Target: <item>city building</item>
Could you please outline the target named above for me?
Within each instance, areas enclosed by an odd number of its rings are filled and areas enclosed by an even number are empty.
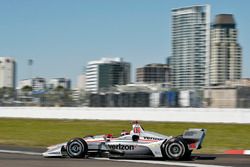
[[[53,89],[54,89],[60,86],[61,87],[65,88],[66,89],[70,89],[71,87],[71,83],[70,79],[64,78],[52,78],[54,79],[50,79],[48,84],[48,88]]]
[[[170,96],[165,96],[166,94],[166,90],[169,90],[169,86],[165,84],[159,83],[147,84],[149,83],[132,83],[134,84],[120,85],[116,85],[111,92],[92,93],[89,95],[88,106],[93,107],[149,107],[153,107],[174,106],[174,102],[176,105],[178,104],[173,101],[175,100],[172,95],[173,95],[173,92],[171,92],[171,99],[167,101],[165,97],[169,97]],[[169,103],[171,100],[171,104]]]
[[[173,84],[174,88],[181,89],[199,89],[205,86],[205,80],[208,74],[207,68],[209,60],[210,44],[209,40],[210,38],[210,5],[201,5],[199,6],[193,6],[180,8],[176,9],[172,9],[172,54],[169,60],[171,71],[171,80]]]
[[[79,75],[77,79],[77,86],[76,86],[78,90],[85,90],[86,84],[86,76],[82,74],[83,75]]]
[[[216,17],[211,29],[211,46],[210,65],[209,74],[210,74],[209,78],[210,82],[209,85],[219,85],[224,84],[225,80],[240,79],[241,77],[241,72],[242,62],[241,64],[242,57],[241,52],[241,48],[237,41],[237,33],[236,24],[234,18],[232,14],[220,14],[216,16]]]
[[[10,57],[0,57],[0,88],[7,87],[11,88],[15,88],[16,86],[16,64],[15,59],[14,59]]]
[[[170,81],[170,69],[168,65],[166,64],[149,64],[143,67],[139,68],[136,69],[136,81],[140,83],[166,83]]]
[[[96,61],[92,61],[87,64],[86,73],[86,91],[94,93],[106,91],[110,90],[113,86],[118,85],[124,85],[130,83],[130,63],[126,62],[125,62],[120,58],[103,58],[100,60]]]
[[[170,83],[151,83],[153,84],[145,83],[130,83],[132,84],[122,85],[117,85],[114,92],[148,92],[150,93],[155,92],[159,92],[169,90],[171,87],[172,86],[168,84]]]
[[[89,95],[89,101],[88,106],[91,107],[149,107],[150,101],[149,103],[150,98],[150,94],[146,92],[124,92],[120,93],[102,93],[96,94],[94,93]]]
[[[204,92],[204,96],[205,102],[207,107],[218,108],[250,108],[250,79],[241,79],[239,80],[229,80],[225,82],[226,83],[222,85],[205,87]]]
[[[75,88],[71,89],[72,93],[72,98],[76,105],[79,106],[86,106],[88,101],[88,98],[86,90],[85,91],[86,85],[86,75],[82,74],[77,77],[77,83]]]
[[[239,79],[229,80],[225,81],[225,85],[230,86],[241,86],[250,87],[250,78],[241,78],[243,79]]]
[[[37,78],[26,79],[19,81],[19,84],[18,89],[21,89],[25,87],[26,86],[32,87],[32,91],[38,91],[45,90],[46,88],[46,80],[44,78],[36,77]]]

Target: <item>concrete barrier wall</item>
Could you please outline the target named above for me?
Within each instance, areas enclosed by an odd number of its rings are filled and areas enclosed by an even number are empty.
[[[180,122],[197,122],[220,123],[250,123],[250,109],[227,109],[205,108],[89,108],[85,107],[75,108],[59,107],[61,108],[51,107],[52,108],[44,107],[0,107],[0,118],[8,117],[11,118],[31,118],[66,119],[79,119],[102,120],[132,120],[155,121]]]

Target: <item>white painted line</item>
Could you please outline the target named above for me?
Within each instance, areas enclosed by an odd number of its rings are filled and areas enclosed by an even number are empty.
[[[13,154],[17,154],[32,155],[36,155],[41,156],[42,154],[43,153],[32,152],[26,151],[22,151],[8,150],[0,150],[0,153],[6,153]]]
[[[124,162],[139,163],[152,164],[165,165],[169,165],[185,167],[230,167],[232,166],[227,166],[213,165],[199,164],[191,163],[177,162],[161,161],[144,160],[121,160],[105,158],[95,158],[93,159],[100,160],[106,160],[113,161]]]
[[[244,153],[244,155],[250,155],[250,150],[245,150]]]

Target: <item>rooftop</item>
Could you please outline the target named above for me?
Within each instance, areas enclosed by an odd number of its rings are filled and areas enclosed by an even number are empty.
[[[234,18],[232,14],[219,14],[217,15],[216,15],[214,23],[216,25],[229,25],[227,24],[231,25],[236,23],[235,22]]]

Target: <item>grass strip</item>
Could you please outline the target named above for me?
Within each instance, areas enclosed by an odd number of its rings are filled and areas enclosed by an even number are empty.
[[[7,145],[38,147],[43,147],[67,141],[72,138],[77,137],[82,137],[87,135],[106,134],[120,135],[121,130],[125,130],[129,131],[131,128],[131,121],[106,121],[84,120],[56,120],[48,119],[50,120],[40,119],[8,119],[2,118],[0,121],[0,144]],[[189,128],[204,128],[208,130],[202,149],[195,152],[200,153],[222,153],[226,150],[231,149],[250,149],[250,124],[231,124],[197,123],[183,123],[161,122],[150,122],[140,121],[145,130],[152,131],[172,136],[178,135],[183,133],[183,131]]]

